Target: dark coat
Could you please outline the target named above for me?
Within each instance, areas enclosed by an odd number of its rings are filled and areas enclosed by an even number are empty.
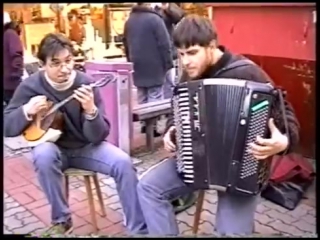
[[[266,83],[269,82],[273,84],[268,76],[259,66],[252,64],[240,67],[219,73],[216,75],[217,72],[231,63],[239,59],[244,58],[242,55],[234,55],[221,46],[220,48],[224,53],[220,60],[214,65],[207,69],[207,71],[198,79],[213,78],[223,78],[242,79],[260,82]],[[300,126],[295,114],[294,110],[289,102],[285,100],[285,111],[288,123],[289,133],[289,142],[288,153],[293,152],[298,145],[299,141],[299,136]],[[285,128],[283,119],[282,114],[280,102],[276,101],[273,107],[272,116],[274,118],[275,124],[279,129],[283,133],[285,133]],[[169,128],[169,127],[174,125],[173,119],[173,115],[170,114],[168,119],[166,128],[165,133]],[[184,82],[185,81],[190,81],[185,73],[181,77],[180,81]]]
[[[175,26],[185,15],[185,13],[182,8],[180,8],[177,4],[173,3],[169,3],[169,7],[163,10],[161,9],[157,9],[161,14],[163,18],[167,29],[171,39],[172,46],[172,53],[173,59],[177,59],[177,51],[173,44],[172,38],[172,34]]]
[[[170,45],[170,38],[161,15],[153,10],[143,6],[134,6],[128,19],[125,24],[124,31],[124,44],[127,60],[133,63],[134,72],[133,74],[135,87],[154,87],[163,85],[166,72],[173,67],[173,63]]]
[[[4,73],[3,78],[3,85],[5,90],[15,90],[19,84],[23,75],[23,68],[24,70],[23,61],[23,48],[22,43],[17,32],[15,28],[11,27],[12,23],[9,23],[4,26],[3,45],[3,69]]]

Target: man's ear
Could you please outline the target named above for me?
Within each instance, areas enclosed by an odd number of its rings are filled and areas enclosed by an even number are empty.
[[[209,45],[210,48],[213,49],[217,48],[217,41],[216,40],[212,40]]]
[[[45,63],[41,60],[39,60],[39,64],[41,68],[44,67]]]

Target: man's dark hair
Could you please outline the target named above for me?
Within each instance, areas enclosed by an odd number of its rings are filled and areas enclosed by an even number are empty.
[[[217,39],[217,33],[210,19],[208,18],[193,14],[190,14],[185,17],[175,26],[172,37],[173,37],[173,42],[176,48],[188,48],[192,46],[197,45],[204,47],[209,46],[212,41]]]
[[[44,63],[46,63],[47,58],[53,58],[56,54],[64,49],[66,49],[72,52],[72,46],[71,42],[67,37],[62,34],[58,33],[49,33],[42,39],[39,45],[39,50],[37,54],[38,59],[42,61]]]

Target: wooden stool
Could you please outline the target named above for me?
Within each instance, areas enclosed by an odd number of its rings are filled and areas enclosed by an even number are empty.
[[[192,230],[193,234],[197,234],[198,232],[199,224],[200,222],[202,209],[204,200],[205,192],[204,190],[199,190],[198,192],[198,196],[196,205],[196,209],[195,213],[193,226]]]
[[[98,229],[95,212],[95,207],[94,202],[93,193],[90,182],[90,177],[94,178],[93,179],[96,190],[101,212],[101,214],[104,218],[106,215],[105,207],[104,205],[101,191],[98,180],[97,173],[90,171],[69,168],[64,172],[65,178],[65,191],[67,202],[69,198],[69,177],[72,176],[83,176],[87,194],[91,218],[95,233],[97,233],[99,229]]]

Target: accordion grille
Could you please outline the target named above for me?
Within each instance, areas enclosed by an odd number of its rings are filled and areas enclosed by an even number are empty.
[[[257,136],[262,136],[264,133],[264,126],[266,122],[268,119],[268,106],[263,107],[258,110],[254,111],[253,110],[251,117],[248,128],[248,133],[246,141],[245,150],[241,169],[240,174],[240,178],[243,179],[254,175],[258,173],[259,175],[260,180],[262,180],[260,175],[265,171],[260,172],[258,168],[259,166],[259,161],[256,160],[250,152],[249,154],[249,144],[253,142],[255,142]],[[264,166],[263,169],[267,170]]]
[[[192,140],[192,131],[191,127],[190,114],[189,93],[187,88],[179,88],[176,95],[173,98],[173,103],[174,121],[176,128],[176,134],[177,156],[177,168],[178,172],[182,173],[185,183],[194,183],[194,168],[193,163]]]

